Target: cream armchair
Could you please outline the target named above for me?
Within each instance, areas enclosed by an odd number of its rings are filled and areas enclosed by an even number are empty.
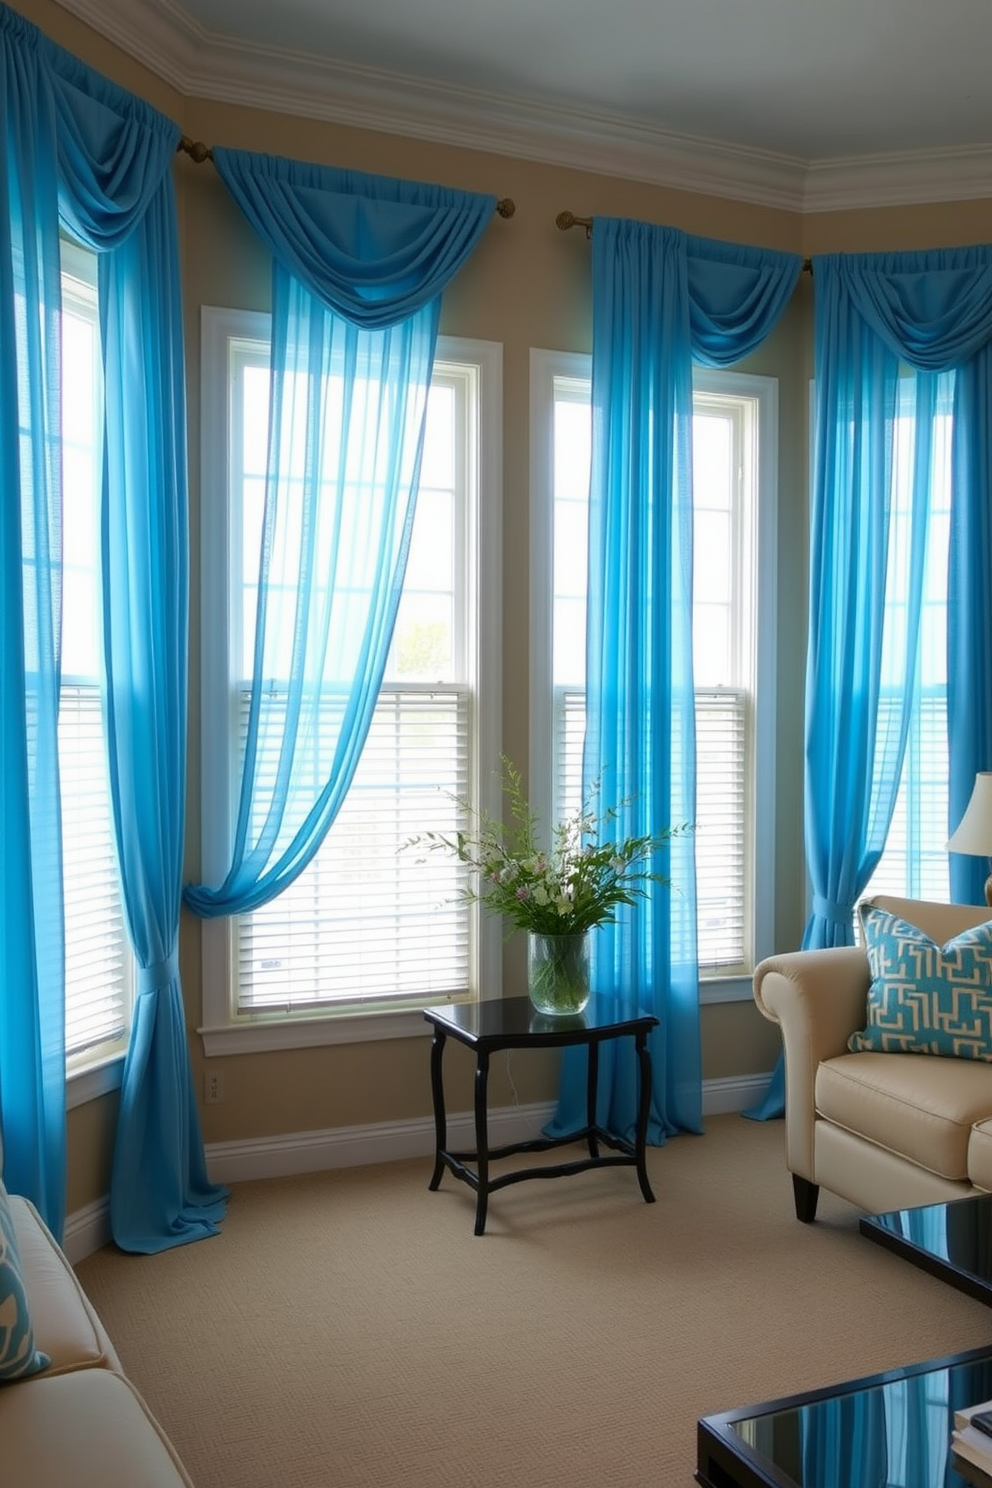
[[[7,1488],[192,1488],[191,1482],[163,1430],[122,1371],[120,1358],[65,1256],[35,1207],[27,1199],[6,1193],[0,1173],[4,1267],[0,1265],[0,1359],[9,1338],[21,1343],[28,1322],[35,1346],[45,1357],[43,1369],[0,1381],[0,1482]],[[26,1343],[19,1359],[27,1357]]]
[[[849,1035],[864,1028],[870,979],[866,952],[860,946],[775,955],[759,963],[754,976],[754,997],[762,1015],[781,1026],[786,1070],[786,1161],[793,1178],[796,1216],[806,1224],[814,1220],[821,1185],[871,1214],[942,1201],[992,1189],[992,1063],[914,1053],[848,1052]],[[872,902],[912,923],[939,944],[992,917],[989,907],[950,905],[878,896]]]

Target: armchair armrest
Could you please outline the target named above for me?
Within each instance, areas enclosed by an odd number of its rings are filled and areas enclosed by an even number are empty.
[[[800,951],[766,958],[755,970],[753,987],[756,1004],[765,1017],[781,1025],[785,1057],[787,1165],[790,1171],[815,1183],[813,1152],[814,1099],[816,1070],[821,1061],[845,1053],[849,1034],[864,1026],[870,977],[867,956],[861,947],[841,947],[814,951]]]

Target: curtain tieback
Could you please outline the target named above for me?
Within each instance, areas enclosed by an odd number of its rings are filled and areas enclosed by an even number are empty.
[[[853,903],[840,903],[829,900],[819,895],[813,895],[813,914],[831,923],[847,927],[851,924],[853,912]]]
[[[177,947],[168,957],[138,970],[138,982],[137,989],[138,995],[155,991],[159,988],[167,985],[179,977],[179,955]]]

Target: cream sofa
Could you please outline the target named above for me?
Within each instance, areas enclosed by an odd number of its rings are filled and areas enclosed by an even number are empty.
[[[52,1361],[43,1371],[0,1383],[0,1483],[6,1488],[167,1488],[193,1488],[190,1480],[161,1428],[124,1374],[114,1347],[64,1255],[33,1205],[24,1198],[9,1194],[9,1208],[36,1347]]]
[[[761,1013],[782,1028],[786,1077],[786,1161],[793,1178],[796,1214],[804,1223],[814,1220],[821,1185],[869,1214],[945,1201],[992,1189],[992,1063],[914,1053],[848,1052],[848,1036],[865,1027],[869,972],[866,952],[860,946],[776,955],[759,963],[754,976],[754,996]],[[989,907],[951,905],[879,896],[870,901],[914,924],[939,945],[992,917]]]

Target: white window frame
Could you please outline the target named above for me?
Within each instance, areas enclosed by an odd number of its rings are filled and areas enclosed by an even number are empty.
[[[201,689],[201,870],[204,883],[220,882],[228,865],[217,860],[215,844],[227,841],[227,804],[231,798],[228,742],[222,735],[215,699],[227,693],[229,589],[228,428],[229,424],[228,347],[230,340],[269,340],[271,320],[266,313],[203,306],[201,324]],[[500,642],[502,522],[502,345],[488,341],[438,337],[436,360],[474,365],[478,379],[478,503],[470,539],[477,574],[475,692],[470,769],[480,807],[494,814],[501,812],[498,769],[501,732],[501,646]],[[380,1010],[256,1015],[234,1011],[231,921],[227,918],[202,921],[202,1023],[199,1029],[206,1057],[429,1035],[420,1010]],[[484,999],[502,995],[502,929],[494,916],[478,915],[477,994]]]
[[[926,712],[939,708],[939,732],[943,745],[942,756],[930,779],[939,779],[949,774],[948,703],[948,679],[945,659],[943,682],[918,681],[919,691],[910,724],[910,734],[899,783],[893,817],[879,863],[858,900],[882,894],[897,897],[948,900],[950,896],[950,865],[945,846],[950,829],[947,819],[946,785],[938,805],[936,834],[925,840],[921,837],[896,856],[892,842],[893,829],[912,840],[920,823],[916,812],[906,818],[905,801],[909,786],[907,775],[911,754],[926,734]],[[945,637],[948,611],[947,565],[952,517],[951,499],[954,392],[952,380],[939,397],[937,416],[947,419],[947,431],[941,446],[947,464],[941,469],[931,469],[931,509],[927,539],[928,545],[927,568],[939,572],[945,580],[943,598],[937,601]],[[900,376],[896,418],[915,417],[915,398],[911,398],[906,376]],[[926,644],[926,617],[936,604],[924,588],[921,653]],[[933,545],[938,511],[943,525],[939,564],[933,560]],[[896,507],[903,519],[909,522],[909,513],[900,498],[906,494],[896,486]],[[861,926],[856,904],[852,915],[855,938],[860,938]],[[892,697],[895,690],[883,678],[881,698]],[[928,860],[931,865],[941,861],[938,873],[925,871]],[[935,495],[940,494],[943,504],[935,510]],[[898,456],[893,469],[898,471]]]
[[[120,1037],[66,1056],[66,1109],[73,1109],[120,1087],[131,1027],[136,976],[134,956],[122,921],[122,995],[123,1029]],[[98,348],[100,335],[96,283],[96,254],[64,238],[60,242],[63,307],[86,313],[92,320]],[[80,684],[75,678],[63,676],[61,690],[71,690]],[[66,287],[67,278],[84,288],[80,291]],[[94,431],[97,441],[103,437],[101,428]]]
[[[755,701],[751,755],[752,786],[751,859],[747,868],[750,933],[747,937],[753,965],[772,952],[774,942],[776,675],[778,480],[778,380],[768,376],[694,368],[694,391],[747,399],[754,403],[759,454],[756,485]],[[530,349],[531,483],[531,529],[530,616],[531,620],[530,775],[535,809],[546,816],[552,799],[553,707],[552,670],[552,624],[554,379],[560,378],[591,380],[591,356],[534,348]],[[700,1004],[750,1001],[753,995],[751,971],[738,974],[702,977],[699,989]]]

